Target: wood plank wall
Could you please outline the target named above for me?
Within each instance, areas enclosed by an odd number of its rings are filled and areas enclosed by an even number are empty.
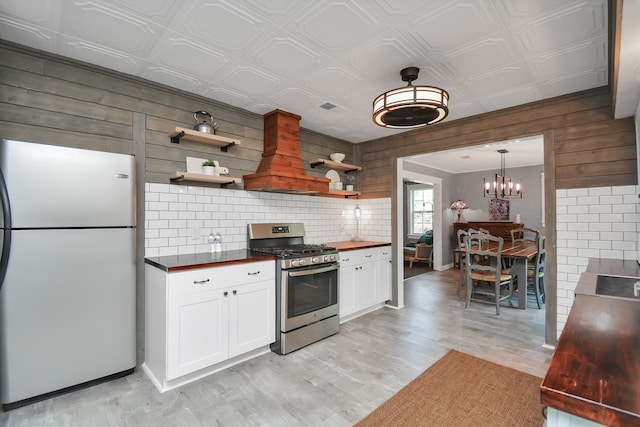
[[[360,144],[362,164],[361,188],[367,197],[389,197],[391,193],[391,178],[393,157],[403,157],[430,152],[464,147],[541,134],[551,131],[555,134],[555,189],[580,188],[637,184],[635,130],[633,117],[617,120],[611,118],[612,109],[608,87],[602,87],[499,111],[443,123],[429,127]],[[455,108],[455,100],[451,100],[451,108]]]
[[[199,96],[159,85],[119,73],[0,41],[0,122],[3,138],[32,141],[58,145],[122,153],[133,153],[133,113],[143,114],[145,118],[145,182],[167,183],[170,172],[185,170],[186,156],[215,159],[230,170],[230,175],[239,177],[256,172],[263,150],[263,121],[262,116]],[[239,138],[242,145],[231,148],[226,154],[214,146],[186,141],[177,144],[171,143],[167,133],[176,126],[191,127],[195,124],[192,111],[205,110],[213,114],[219,126],[218,135]],[[311,168],[306,160],[321,157],[327,158],[331,152],[343,152],[347,154],[346,161],[356,162],[353,144],[302,128],[301,133],[301,152],[305,169],[309,175],[324,176],[327,170]]]
[[[168,182],[168,173],[184,169],[185,156],[214,158],[229,169],[234,177],[255,172],[262,154],[262,116],[201,97],[96,67],[0,41],[0,91],[2,137],[125,153],[132,153],[132,113],[143,113],[146,118],[146,182]],[[364,170],[357,177],[357,186],[366,198],[391,197],[391,167],[393,158],[493,142],[554,131],[555,137],[556,188],[570,188],[637,184],[635,140],[633,118],[612,120],[609,89],[603,87],[481,115],[443,123],[427,128],[354,145],[344,141],[307,130],[301,129],[301,151],[304,160],[325,156],[334,151],[346,152],[346,163],[362,164]],[[191,111],[203,109],[212,113],[220,127],[218,135],[240,138],[243,144],[224,153],[215,147],[184,141],[180,144],[172,144],[166,134],[175,126],[189,127],[194,123]],[[326,171],[311,168],[303,161],[307,174],[322,177]]]

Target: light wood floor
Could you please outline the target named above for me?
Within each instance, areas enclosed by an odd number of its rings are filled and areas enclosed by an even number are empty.
[[[497,318],[494,306],[475,303],[465,310],[463,299],[456,296],[457,269],[420,275],[406,280],[406,307],[401,310],[384,308],[343,324],[339,334],[285,356],[270,353],[178,389],[160,394],[140,370],[127,377],[0,414],[0,425],[15,426],[302,426],[351,426],[381,404],[452,348],[538,376],[543,377],[552,352],[542,347],[544,332],[544,309],[515,310],[505,307]]]

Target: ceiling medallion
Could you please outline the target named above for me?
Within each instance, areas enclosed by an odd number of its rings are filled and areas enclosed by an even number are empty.
[[[419,127],[437,123],[447,117],[449,95],[446,90],[431,86],[413,86],[411,82],[418,79],[419,67],[407,67],[400,72],[403,81],[409,82],[407,86],[388,91],[378,96],[373,102],[373,122],[382,127],[406,129]]]

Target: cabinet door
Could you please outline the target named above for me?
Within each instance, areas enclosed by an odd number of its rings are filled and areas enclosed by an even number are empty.
[[[213,290],[202,292],[177,296],[169,302],[167,322],[168,326],[167,349],[168,354],[167,367],[167,379],[170,380],[220,362],[228,358],[228,318],[229,296],[224,296],[225,290]]]
[[[385,302],[391,299],[392,268],[392,264],[391,247],[389,246],[379,248],[379,257],[377,267],[378,267],[377,280],[377,302]]]
[[[351,265],[341,266],[339,276],[340,281],[339,284],[339,303],[340,317],[348,316],[356,311],[356,298],[355,294],[356,286],[355,287],[357,266]]]
[[[370,307],[377,303],[376,288],[377,262],[369,262],[359,265],[356,276],[356,290],[355,292],[357,300],[356,305],[356,309],[358,310]]]
[[[269,344],[275,341],[275,285],[274,280],[260,282],[229,288],[230,315],[229,328],[229,358]]]
[[[384,302],[391,299],[391,291],[392,269],[391,259],[383,259],[378,261],[378,265],[377,284],[377,294],[376,296],[377,302]]]

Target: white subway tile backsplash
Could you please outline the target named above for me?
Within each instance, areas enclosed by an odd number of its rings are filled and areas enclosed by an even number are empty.
[[[595,196],[588,196],[586,197],[578,197],[577,200],[577,204],[580,205],[595,205],[599,203],[599,197]]]
[[[602,223],[596,222],[590,222],[589,229],[590,231],[609,232],[612,230],[612,224],[603,222]]]
[[[636,259],[637,234],[640,230],[640,210],[637,186],[621,186],[580,189],[556,190],[557,213],[556,217],[557,276],[557,313],[558,337],[561,332],[574,299],[573,293],[581,273],[583,273],[590,258]],[[587,214],[583,208],[588,208]]]
[[[635,214],[637,209],[636,207],[637,203],[633,202],[635,203],[625,204],[621,204],[613,205],[612,208],[612,213],[630,213]]]
[[[607,196],[612,194],[612,192],[611,187],[591,187],[593,188],[588,188],[588,192],[590,196]]]
[[[348,240],[356,234],[355,207],[358,203],[362,211],[359,234],[367,240],[391,242],[391,202],[390,198],[354,200],[214,188],[147,183],[146,187],[146,230],[175,230],[164,232],[177,239],[170,241],[158,241],[158,232],[153,232],[156,240],[146,239],[145,256],[157,256],[183,254],[208,251],[206,239],[210,231],[222,233],[225,250],[244,249],[247,243],[247,224],[255,222],[304,222],[306,232],[305,241],[312,243]],[[199,227],[199,239],[192,241],[193,227]],[[162,200],[164,205],[158,204]]]
[[[612,211],[612,206],[610,205],[589,205],[588,208],[588,213],[595,214],[610,214]]]
[[[609,196],[601,196],[599,202],[601,206],[607,206],[612,205],[619,204],[623,203],[623,196],[621,195],[613,195]]]
[[[578,216],[578,220],[579,222],[588,223],[596,223],[600,221],[600,217],[599,214],[581,214],[579,215]]]
[[[611,194],[614,195],[620,194],[623,195],[635,195],[633,196],[637,198],[637,191],[636,186],[630,185],[628,186],[624,186],[612,187],[611,190]]]
[[[568,198],[575,197],[580,197],[589,195],[589,190],[587,189],[567,189],[569,190],[565,190],[566,192],[566,196],[564,196]]]
[[[563,211],[557,210],[557,214],[588,214],[590,211],[590,206],[586,205],[571,205],[569,206],[563,206]]]

